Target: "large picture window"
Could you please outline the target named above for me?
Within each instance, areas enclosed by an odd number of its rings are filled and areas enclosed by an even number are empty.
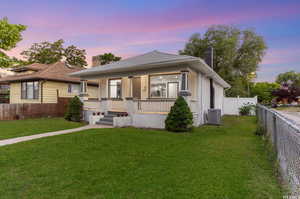
[[[38,99],[39,97],[39,82],[37,81],[33,81],[31,82],[22,82],[21,85],[21,98],[24,99]]]
[[[170,75],[154,75],[150,76],[150,97],[153,98],[177,98],[179,89],[180,79],[181,79],[179,74],[174,74]]]
[[[109,81],[109,98],[119,98],[123,97],[121,95],[121,79],[112,79],[110,80]]]

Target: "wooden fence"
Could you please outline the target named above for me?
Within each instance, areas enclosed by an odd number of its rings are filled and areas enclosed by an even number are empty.
[[[71,98],[58,98],[58,103],[52,103],[36,104],[32,103],[28,104],[0,104],[0,120],[13,120],[30,118],[47,117],[60,117],[64,116],[65,112],[66,112],[68,103]]]

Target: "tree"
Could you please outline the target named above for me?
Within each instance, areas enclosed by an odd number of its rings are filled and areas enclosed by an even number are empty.
[[[270,104],[272,100],[274,97],[272,94],[273,91],[280,88],[280,85],[276,83],[262,82],[259,82],[252,84],[250,87],[251,96],[253,97],[256,96],[258,97],[258,102],[265,104]]]
[[[236,79],[243,79],[243,87],[247,88],[247,83],[252,80],[245,77],[251,77],[251,74],[255,73],[265,53],[267,47],[262,36],[257,35],[254,31],[249,29],[241,30],[232,26],[219,25],[210,27],[202,37],[198,33],[191,36],[184,49],[178,52],[181,54],[195,56],[204,59],[206,52],[209,47],[213,47],[214,51],[213,66],[214,70],[226,81],[233,87],[227,91],[227,95],[232,96],[243,95],[248,92],[239,93],[241,88],[234,88],[242,86],[234,82],[242,82]]]
[[[299,100],[296,98],[300,96],[300,87],[297,87],[293,85],[292,85],[285,84],[280,87],[282,88],[277,89],[272,92],[272,95],[277,97],[276,99],[277,103],[279,101],[283,101],[283,103],[289,103]]]
[[[21,55],[22,55],[26,58],[28,62],[33,63],[52,64],[59,61],[63,58],[64,50],[63,45],[64,41],[61,39],[52,43],[48,42],[34,43],[29,49],[22,52]]]
[[[300,87],[300,73],[294,71],[290,71],[288,72],[282,73],[277,76],[276,81],[277,83],[282,85],[283,84],[288,83],[297,87]]]
[[[121,57],[118,57],[111,53],[105,53],[102,55],[95,56],[94,60],[95,59],[99,59],[98,60],[102,66],[103,65],[107,64],[121,60]]]
[[[66,62],[71,65],[76,66],[87,66],[86,57],[86,53],[84,49],[82,50],[78,49],[76,46],[72,45],[68,47],[64,50],[64,55],[66,59]]]
[[[26,58],[29,63],[33,63],[52,64],[56,62],[60,61],[64,58],[66,59],[66,63],[70,65],[79,66],[84,67],[82,66],[87,66],[85,54],[86,56],[85,50],[81,50],[74,46],[75,45],[68,46],[70,47],[64,48],[63,45],[64,41],[61,39],[52,43],[48,42],[34,43],[29,49],[22,52],[21,54]]]
[[[170,111],[165,121],[165,124],[166,130],[176,132],[182,132],[191,131],[193,122],[193,116],[191,111],[187,103],[183,97],[181,96],[179,96],[175,102],[176,103],[172,106]]]
[[[2,18],[4,19],[0,19],[0,67],[10,67],[14,65],[17,59],[16,58],[12,59],[3,52],[3,50],[6,51],[10,50],[16,47],[17,43],[22,40],[22,35],[21,33],[26,30],[26,26],[19,24],[11,24],[9,23],[7,18]]]

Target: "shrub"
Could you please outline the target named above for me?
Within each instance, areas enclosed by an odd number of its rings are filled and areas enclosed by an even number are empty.
[[[259,136],[263,136],[265,133],[263,128],[258,122],[257,127],[257,128],[255,132],[255,135]]]
[[[239,110],[239,114],[243,116],[247,116],[251,114],[252,110],[253,112],[255,107],[253,104],[247,103],[248,104],[244,104],[244,106],[240,107]]]
[[[190,131],[192,130],[193,118],[192,112],[191,112],[189,107],[184,98],[180,96],[181,97],[178,97],[171,109],[165,121],[165,126],[166,130],[176,132],[185,132]]]
[[[65,119],[71,121],[80,122],[81,120],[82,114],[82,110],[83,104],[77,96],[75,96],[75,97],[71,99],[68,105],[67,111],[65,115]]]

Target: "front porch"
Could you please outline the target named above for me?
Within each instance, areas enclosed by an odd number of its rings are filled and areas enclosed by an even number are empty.
[[[178,71],[146,74],[133,76],[107,77],[98,79],[99,83],[99,100],[84,100],[85,119],[89,121],[90,115],[100,113],[102,116],[104,113],[104,118],[99,117],[103,124],[112,124],[115,126],[127,126],[128,123],[120,125],[120,120],[125,120],[125,116],[131,118],[129,123],[134,124],[134,121],[139,121],[133,126],[154,128],[155,127],[163,128],[163,123],[168,113],[179,95],[184,95],[192,111],[196,117],[198,113],[197,98],[197,73],[191,70]],[[118,119],[118,114],[121,118]]]

